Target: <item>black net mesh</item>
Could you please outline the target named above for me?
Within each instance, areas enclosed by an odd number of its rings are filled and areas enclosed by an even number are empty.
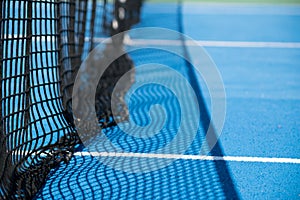
[[[1,102],[0,107],[1,114],[0,127],[1,131],[0,136],[0,196],[4,199],[27,199],[35,195],[43,184],[50,170],[62,162],[68,162],[72,155],[74,148],[80,141],[73,123],[71,106],[72,100],[72,89],[75,77],[83,59],[96,44],[94,38],[117,33],[128,29],[139,20],[141,0],[129,1],[104,1],[95,0],[91,1],[81,0],[43,0],[39,1],[3,0],[0,4],[0,30],[1,34],[0,53]],[[126,54],[114,62],[103,77],[108,84],[99,86],[97,112],[103,126],[113,124],[110,109],[109,87],[124,73],[134,65]]]

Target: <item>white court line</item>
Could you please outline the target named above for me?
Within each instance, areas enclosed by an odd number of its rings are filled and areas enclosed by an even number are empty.
[[[191,155],[169,154],[160,154],[138,153],[124,153],[102,152],[77,152],[73,155],[78,156],[85,156],[106,157],[115,157],[148,158],[169,159],[195,160],[200,160],[221,161],[246,162],[270,163],[281,163],[296,164],[300,164],[300,159],[294,158],[282,158],[260,157],[256,157],[234,156],[211,156],[195,155]]]
[[[192,46],[215,47],[226,47],[247,48],[300,48],[300,42],[260,42],[238,41],[223,41],[201,40],[195,40],[193,41],[189,40],[185,41],[185,45],[192,47]],[[126,37],[124,42],[126,45],[139,46],[176,46],[181,46],[183,45],[181,40],[154,39],[131,39],[128,37]],[[37,36],[33,37],[33,41],[50,42],[54,42],[56,38],[53,36]],[[107,38],[103,38],[99,37],[92,40],[97,43],[102,42],[106,40],[108,44],[111,41]],[[9,39],[21,37],[21,35],[8,35],[7,39]],[[90,37],[86,37],[85,40],[86,42],[90,41]]]
[[[198,45],[202,46],[213,47],[233,47],[252,48],[300,48],[300,43],[284,42],[252,42],[234,41],[196,41]],[[191,42],[187,41],[187,45],[192,44]]]
[[[219,41],[199,40],[191,41],[187,40],[189,41],[185,41],[185,45],[189,46],[193,46],[214,47],[230,47],[251,48],[300,48],[300,42],[259,42],[237,41]],[[125,43],[126,45],[139,46],[139,45],[144,46],[150,45],[159,46],[181,46],[183,41],[179,40],[172,40],[150,39],[132,39],[126,38]],[[94,38],[94,42],[99,42],[99,43],[105,40],[107,38]],[[90,40],[87,37],[86,40]]]

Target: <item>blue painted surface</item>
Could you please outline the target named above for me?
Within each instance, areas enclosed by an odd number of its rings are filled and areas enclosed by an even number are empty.
[[[227,96],[227,109],[225,125],[220,140],[226,155],[231,156],[268,157],[283,158],[281,157],[300,158],[300,124],[299,120],[300,106],[300,49],[270,48],[235,48],[225,47],[221,48],[211,47],[206,47],[206,49],[218,67],[223,78]],[[280,12],[277,7],[264,9],[268,6],[244,7],[245,12],[228,7],[208,10],[192,8],[191,5],[187,5],[184,11],[189,14],[184,15],[185,33],[194,39],[201,40],[234,41],[293,42],[299,42],[300,37],[299,22],[299,7],[281,7]],[[300,194],[299,181],[300,168],[299,164],[252,163],[235,162],[228,162],[238,190],[242,199],[298,199]],[[208,92],[203,92],[208,100]],[[206,105],[210,106],[209,100]]]
[[[232,170],[232,175],[236,181],[236,184],[243,199],[299,199],[299,192],[300,169],[299,164],[293,164],[259,163],[254,164],[252,163],[229,162],[230,167]]]
[[[218,67],[222,75],[226,89],[227,99],[227,109],[226,122],[222,137],[222,143],[227,154],[232,155],[260,156],[283,157],[287,157],[300,158],[300,150],[299,146],[300,140],[299,130],[300,124],[299,120],[300,104],[300,58],[300,49],[270,49],[266,48],[262,49],[242,48],[206,48]],[[229,142],[230,138],[234,138],[234,141]]]
[[[261,41],[265,42],[269,41],[276,42],[300,42],[300,11],[299,6],[287,6],[283,7],[277,6],[273,6],[269,7],[265,6],[239,6],[233,9],[229,5],[216,7],[214,11],[212,6],[198,5],[199,9],[197,11],[197,4],[188,5],[188,4],[184,8],[185,16],[184,14],[185,26],[185,33],[196,40],[206,40],[229,41]]]

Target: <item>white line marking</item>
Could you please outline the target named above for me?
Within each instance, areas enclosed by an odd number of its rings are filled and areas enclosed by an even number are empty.
[[[189,46],[193,46],[214,47],[226,47],[249,48],[300,48],[300,42],[260,42],[238,41],[216,41],[202,40],[198,40],[192,41],[190,40],[185,42],[185,45]],[[126,37],[124,42],[126,45],[139,46],[175,46],[179,46],[183,45],[181,40],[149,39],[131,39],[128,37]],[[52,36],[36,36],[31,39],[38,41],[45,42],[55,42],[56,37]],[[106,43],[110,43],[112,41],[108,38],[104,38],[99,37],[92,40],[97,43],[104,42],[106,39]],[[8,35],[6,39],[9,39],[21,37],[21,35]],[[85,40],[86,42],[90,41],[90,37],[86,37]],[[61,38],[66,39],[67,38]]]
[[[223,161],[244,162],[249,162],[270,163],[283,163],[296,164],[300,164],[300,159],[294,158],[282,158],[260,157],[256,157],[234,156],[214,156],[194,155],[190,155],[168,154],[159,154],[137,153],[126,153],[106,152],[77,152],[73,155],[77,156],[81,156],[110,157],[123,157],[148,158],[169,159],[173,159],[194,160],[202,160],[219,161]]]
[[[258,42],[236,41],[214,41],[202,40],[198,40],[196,41],[187,41],[186,40],[185,45],[190,46],[195,46],[197,45],[205,47],[230,47],[249,48],[300,48],[300,42]],[[139,46],[139,45],[144,46],[150,45],[159,46],[179,46],[183,45],[181,40],[171,40],[149,39],[132,39],[126,38],[125,43],[126,45]],[[102,42],[107,38],[94,38],[94,42]],[[107,41],[110,42],[110,40]]]
[[[261,157],[239,156],[214,156],[196,155],[192,155],[170,154],[162,154],[140,153],[131,153],[133,152],[128,153],[106,152],[76,152],[75,151],[74,156],[83,156],[106,157],[117,157],[134,158],[138,158],[161,159],[171,159],[194,160],[198,160],[221,161],[244,162],[268,163],[277,163],[296,164],[300,164],[300,159],[298,158],[287,158],[265,157]],[[38,155],[42,157],[44,157],[52,153],[46,153],[37,152],[23,151],[17,151],[12,154],[15,155],[27,155],[31,153],[34,156]]]
[[[234,41],[197,41],[197,42],[200,46],[221,47],[233,47],[252,48],[300,48],[300,43],[286,42],[252,42]],[[189,45],[189,41],[187,41],[187,45]]]

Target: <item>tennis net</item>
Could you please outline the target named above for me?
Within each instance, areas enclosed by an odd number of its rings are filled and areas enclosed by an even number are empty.
[[[25,199],[32,198],[38,191],[44,183],[51,169],[55,168],[60,162],[68,162],[80,141],[73,122],[72,111],[72,91],[75,78],[82,61],[97,44],[95,38],[113,35],[126,30],[139,21],[140,9],[142,4],[142,0],[127,1],[123,0],[110,1],[106,0],[74,0],[36,0],[32,1],[12,0],[3,0],[0,4],[0,46],[0,75],[1,81],[0,88],[1,92],[0,117],[0,196],[4,199]],[[111,114],[110,96],[111,92],[109,86],[114,84],[122,75],[132,68],[133,64],[127,54],[119,58],[108,68],[103,77],[107,84],[99,86],[96,104],[97,113],[103,128],[114,124]],[[126,109],[121,96],[120,103]]]

